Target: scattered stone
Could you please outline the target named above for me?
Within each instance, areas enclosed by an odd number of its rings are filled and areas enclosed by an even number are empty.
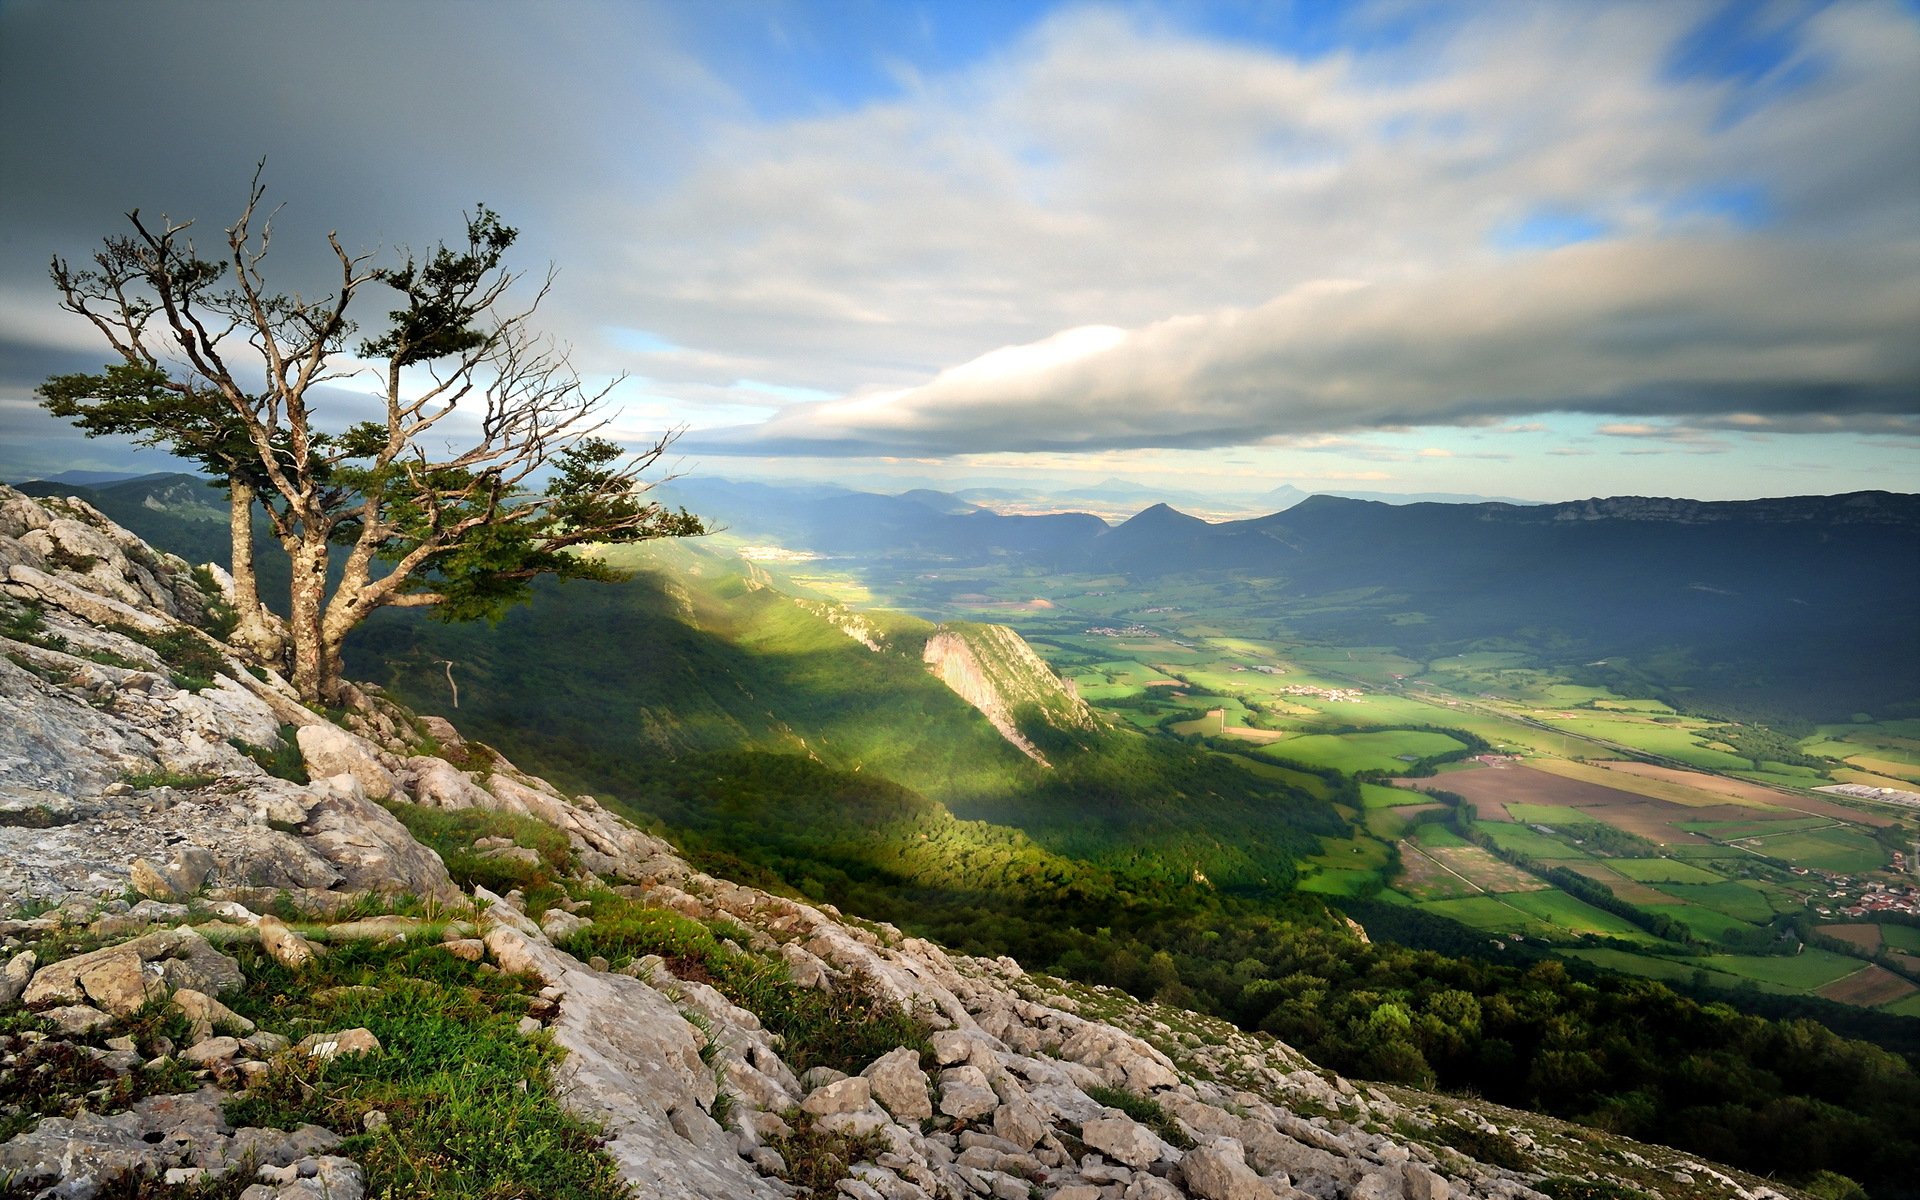
[[[213,1036],[215,1027],[238,1029],[241,1033],[250,1034],[255,1030],[255,1023],[233,1011],[216,999],[194,989],[182,988],[175,991],[171,998],[172,1004],[188,1018],[190,1025],[190,1044],[197,1044]],[[260,1037],[273,1038],[279,1035],[265,1034]]]
[[[592,925],[592,919],[578,916],[557,907],[547,909],[540,919],[540,926],[543,933],[552,941],[563,941],[578,932]]]
[[[209,1067],[228,1062],[239,1056],[242,1044],[236,1038],[229,1036],[216,1036],[199,1041],[180,1054],[181,1060],[197,1067]]]
[[[99,958],[78,974],[77,982],[94,1005],[116,1017],[130,1016],[150,1001],[164,996],[166,990],[159,968],[150,968],[131,952]]]
[[[317,951],[305,937],[271,914],[258,917],[257,931],[262,948],[277,962],[288,969],[297,972],[302,970],[312,962]]]
[[[111,1024],[114,1019],[106,1013],[87,1005],[67,1005],[48,1009],[38,1015],[52,1023],[61,1032],[70,1036],[84,1036]]]
[[[20,999],[32,977],[37,963],[37,954],[31,950],[22,950],[12,956],[0,972],[0,1004],[11,1004]]]
[[[989,1085],[986,1076],[979,1068],[968,1064],[943,1070],[940,1078],[938,1111],[957,1120],[971,1121],[991,1114],[999,1103],[998,1098]]]
[[[297,1050],[318,1061],[327,1061],[337,1057],[350,1057],[365,1054],[377,1054],[383,1047],[371,1031],[362,1026],[341,1031],[309,1035],[295,1045]]]
[[[870,1081],[861,1075],[824,1084],[808,1094],[800,1105],[804,1111],[817,1116],[859,1112],[868,1108],[872,1101]]]

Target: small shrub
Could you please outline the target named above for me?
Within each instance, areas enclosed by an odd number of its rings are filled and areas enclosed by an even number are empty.
[[[1195,1143],[1157,1101],[1116,1088],[1097,1086],[1086,1089],[1087,1096],[1103,1106],[1118,1109],[1137,1122],[1148,1127],[1169,1144],[1183,1150],[1192,1149]]]
[[[170,668],[170,676],[175,685],[187,691],[198,692],[211,686],[214,675],[230,669],[225,658],[209,644],[203,635],[184,627],[153,633],[122,623],[109,624],[108,629],[150,649]]]
[[[1568,1176],[1552,1176],[1534,1185],[1535,1189],[1555,1200],[1652,1200],[1647,1194],[1638,1190],[1609,1182]]]
[[[455,883],[470,891],[476,884],[502,894],[517,888],[529,893],[551,887],[575,870],[575,858],[567,835],[540,820],[511,813],[477,809],[452,810],[428,808],[397,802],[387,806],[417,840],[439,853]],[[483,837],[504,837],[539,854],[541,861],[537,866],[485,855],[473,847]]]
[[[271,776],[299,784],[309,784],[310,778],[297,743],[297,726],[284,724],[279,727],[279,735],[272,747],[256,746],[237,738],[229,738],[229,744],[250,758]]]
[[[1463,1124],[1439,1123],[1432,1130],[1433,1136],[1477,1161],[1514,1170],[1526,1170],[1532,1167],[1532,1159],[1518,1143],[1503,1133],[1484,1130]],[[1555,1197],[1555,1200],[1608,1200],[1603,1197],[1569,1197]]]
[[[813,1116],[797,1109],[783,1115],[793,1130],[790,1135],[769,1139],[769,1144],[787,1164],[786,1181],[816,1196],[835,1196],[837,1183],[849,1177],[854,1163],[872,1159],[885,1150],[885,1144],[877,1134],[860,1137],[818,1129]]]
[[[208,567],[203,564],[193,567],[191,575],[192,581],[205,599],[207,624],[205,628],[221,641],[226,641],[238,625],[238,611],[226,598]]]

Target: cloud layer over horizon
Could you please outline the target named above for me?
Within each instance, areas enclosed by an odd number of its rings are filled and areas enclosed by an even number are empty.
[[[739,456],[1041,455],[1293,445],[1372,430],[1491,427],[1533,414],[1588,413],[1600,445],[1844,432],[1888,447],[1920,439],[1920,14],[1899,0],[1753,4],[1349,4],[1310,32],[1238,2],[994,6],[992,28],[968,6],[571,4],[538,21],[513,4],[370,4],[254,6],[210,1],[130,7],[23,4],[0,13],[0,165],[18,185],[0,199],[0,441],[37,428],[29,391],[46,373],[99,361],[89,333],[55,311],[42,272],[49,251],[81,255],[133,205],[220,222],[263,152],[269,185],[289,202],[276,252],[295,283],[312,278],[328,227],[356,246],[426,244],[482,199],[525,230],[522,263],[562,268],[543,317],[594,379],[629,371],[618,428],[631,434],[687,423],[686,450]],[[212,49],[226,69],[158,72]]]

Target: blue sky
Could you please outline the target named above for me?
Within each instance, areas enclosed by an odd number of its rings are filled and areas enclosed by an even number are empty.
[[[522,5],[480,2],[79,5],[19,0],[0,6],[0,171],[11,181],[0,207],[0,476],[141,464],[124,445],[81,441],[36,411],[30,389],[49,372],[98,365],[101,348],[53,308],[43,269],[49,253],[82,254],[132,206],[223,221],[261,154],[284,220],[276,265],[291,286],[316,287],[326,229],[368,249],[431,242],[481,198],[523,229],[524,265],[562,271],[542,317],[593,381],[624,372],[615,427],[636,439],[672,425],[694,470],[854,480],[1137,480],[1248,493],[1280,485],[1561,497],[1650,492],[1720,497],[1920,486],[1920,9],[1907,0],[1838,2],[1212,3],[1049,4],[780,0]],[[166,66],[210,53],[229,69],[184,75]],[[364,403],[348,386],[335,399],[342,424]],[[129,133],[130,111],[165,112]]]

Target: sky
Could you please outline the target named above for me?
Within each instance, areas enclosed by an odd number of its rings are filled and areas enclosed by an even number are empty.
[[[310,296],[328,287],[325,234],[381,256],[454,236],[479,202],[521,229],[514,264],[559,275],[538,316],[593,387],[612,379],[613,430],[638,444],[675,427],[680,469],[713,475],[909,485],[1138,483],[1248,496],[1277,487],[1564,498],[1626,493],[1735,498],[1920,487],[1920,3],[1291,0],[1090,4],[959,0],[677,0],[668,3],[0,0],[0,479],[79,469],[170,469],[160,452],[80,437],[36,408],[37,382],[107,360],[98,334],[54,305],[48,258],[84,258],[135,209],[191,219],[212,239],[235,216],[256,163],[278,208],[269,279]],[[368,392],[349,381],[328,397],[328,421],[364,417]],[[366,295],[360,317],[377,326],[383,298]]]

